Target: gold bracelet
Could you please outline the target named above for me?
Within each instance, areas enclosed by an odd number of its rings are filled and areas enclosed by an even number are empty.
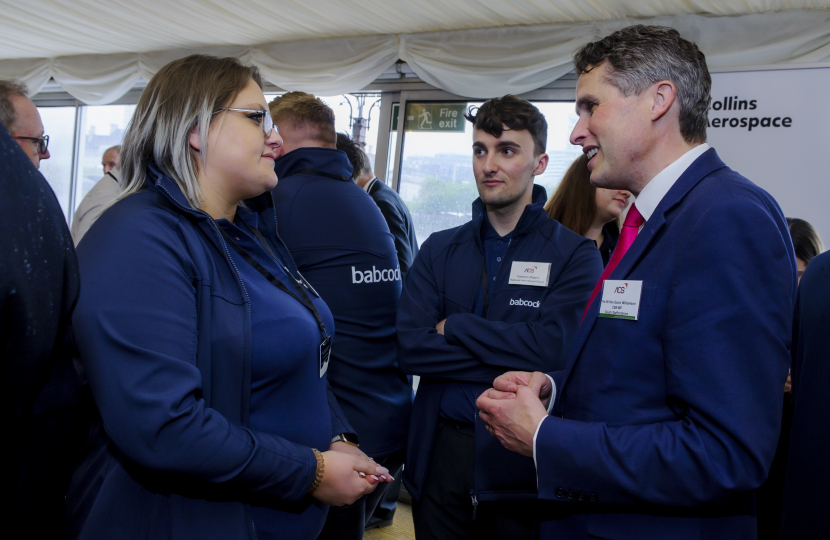
[[[309,494],[312,494],[319,486],[323,478],[325,465],[323,454],[316,449],[312,448],[314,454],[317,461],[315,478],[308,491]]]

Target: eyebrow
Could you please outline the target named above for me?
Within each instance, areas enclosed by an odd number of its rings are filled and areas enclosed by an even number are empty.
[[[591,94],[583,96],[576,101],[575,108],[577,111],[581,108],[583,108],[589,103],[594,103],[597,101],[597,97]]]

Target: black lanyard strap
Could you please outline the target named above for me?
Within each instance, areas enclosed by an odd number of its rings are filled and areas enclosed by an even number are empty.
[[[291,280],[299,295],[295,294],[289,289],[277,278],[257,261],[232,239],[222,227],[218,227],[223,237],[229,246],[273,285],[301,303],[311,312],[316,320],[321,333],[321,341],[325,341],[328,337],[323,320],[314,304],[306,292],[296,282],[292,277]],[[266,242],[262,243],[272,256],[274,256],[273,251],[268,247]],[[256,235],[261,238],[260,234]]]

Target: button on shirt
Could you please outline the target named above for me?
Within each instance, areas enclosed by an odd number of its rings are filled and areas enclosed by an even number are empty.
[[[645,220],[639,231],[643,228],[653,214],[660,202],[680,177],[694,161],[710,148],[709,144],[703,143],[690,150],[660,172],[645,186],[636,199],[637,209]],[[534,463],[536,463],[536,440],[541,426],[547,416],[538,423],[533,440],[533,453]],[[552,378],[547,376],[552,386],[552,393],[548,413],[552,410],[556,396],[556,387]]]
[[[481,393],[487,390],[491,386],[468,383],[447,383],[442,396],[439,412],[441,417],[451,420],[470,424],[474,423],[477,413],[475,404],[476,400]],[[513,231],[502,237],[494,230],[485,212],[481,231],[487,275],[489,295],[492,298],[492,291],[496,282],[501,262],[507,251],[513,236]],[[484,308],[484,289],[482,284],[479,289],[472,313],[481,317],[485,317]]]

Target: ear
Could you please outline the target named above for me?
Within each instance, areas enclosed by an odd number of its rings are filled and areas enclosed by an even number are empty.
[[[201,150],[201,137],[199,133],[199,127],[197,123],[191,131],[189,137],[189,143],[192,149],[199,151]]]
[[[675,101],[677,96],[676,91],[676,86],[671,81],[665,80],[659,82],[652,86],[652,96],[653,98],[651,110],[651,120],[656,121],[660,119],[668,113]]]
[[[532,174],[533,176],[537,176],[543,174],[546,169],[549,159],[548,154],[543,153],[537,157],[537,163]]]

